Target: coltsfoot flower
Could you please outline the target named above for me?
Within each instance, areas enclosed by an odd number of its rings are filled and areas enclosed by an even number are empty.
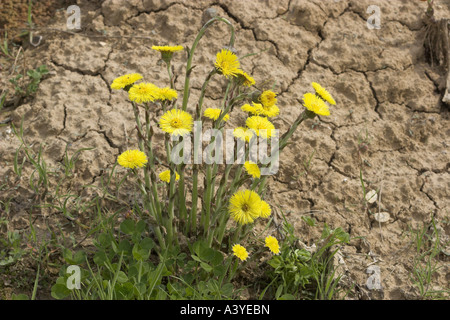
[[[303,105],[310,111],[318,115],[328,116],[331,114],[330,113],[329,109],[324,100],[314,94],[310,93],[306,93],[303,97],[304,104]]]
[[[137,167],[144,167],[147,163],[148,162],[147,157],[144,152],[142,152],[139,150],[128,150],[124,152],[118,157],[118,162],[122,167],[129,168],[133,169]]]
[[[193,120],[192,116],[188,113],[184,111],[177,109],[173,109],[166,112],[161,118],[159,123],[160,127],[163,131],[175,136],[183,136],[188,134],[192,131],[193,125]]]
[[[263,200],[261,202],[261,210],[260,217],[263,218],[268,218],[271,214],[271,208],[269,204]]]
[[[257,136],[261,136],[262,138],[266,139],[275,135],[276,131],[274,125],[265,117],[257,116],[253,116],[246,119],[246,126],[250,129],[252,129]]]
[[[244,86],[250,87],[256,83],[253,77],[248,74],[245,72],[241,70],[238,70],[237,73],[240,80],[240,82],[238,82]]]
[[[262,109],[262,104],[260,104],[252,102],[252,105],[248,104],[244,104],[241,108],[242,111],[253,114],[254,115],[258,115],[258,109]]]
[[[249,161],[247,161],[244,163],[244,167],[248,174],[250,175],[254,178],[259,178],[261,177],[261,173],[259,168],[258,165]]]
[[[260,216],[261,212],[261,200],[259,196],[256,192],[249,190],[242,191],[238,191],[232,196],[230,200],[228,209],[231,216],[236,222],[242,225],[246,224],[251,223]]]
[[[215,121],[219,118],[222,112],[222,110],[217,108],[207,108],[204,112],[204,116]],[[229,114],[226,114],[223,118],[224,121],[228,121],[230,117]]]
[[[226,49],[224,49],[216,55],[216,59],[215,66],[218,72],[225,76],[227,78],[235,77],[242,72],[239,68],[240,68],[240,63],[237,57],[234,53]]]
[[[134,83],[143,78],[144,77],[140,74],[136,73],[131,73],[133,74],[127,74],[119,77],[115,79],[111,85],[111,88],[115,90],[119,90],[123,89],[126,91],[128,91]]]
[[[152,46],[152,49],[160,52],[162,60],[163,60],[167,63],[169,63],[173,56],[174,52],[180,51],[184,49],[183,46]]]
[[[129,99],[137,103],[141,103],[152,102],[159,99],[160,97],[159,93],[160,89],[155,85],[151,83],[142,83],[134,85],[133,85],[128,92],[129,94]]]
[[[183,50],[184,49],[182,45],[181,47],[180,45],[178,46],[152,46],[152,49],[163,53],[170,52],[172,53]]]
[[[247,259],[249,255],[245,247],[242,246],[238,244],[235,244],[232,248],[233,254],[242,261],[244,261]]]
[[[270,90],[267,90],[263,92],[260,97],[260,100],[263,105],[268,108],[274,106],[277,102],[276,95],[277,94]]]
[[[315,82],[312,82],[312,85],[316,92],[318,96],[319,96],[326,101],[332,105],[335,105],[336,103],[335,101],[329,92],[319,84]]]
[[[158,93],[159,95],[159,100],[163,101],[167,100],[171,101],[172,100],[177,99],[178,95],[177,91],[168,87],[164,87],[166,88],[161,88]]]
[[[275,254],[279,254],[280,253],[280,249],[278,241],[275,237],[271,236],[269,236],[265,238],[265,246],[269,248],[271,252]]]
[[[171,175],[171,174],[170,170],[165,170],[159,174],[159,178],[163,181],[169,183],[170,183]],[[176,172],[175,171],[176,177],[175,175],[175,180],[178,181],[180,177],[178,173]]]
[[[278,115],[279,115],[280,111],[278,107],[275,105],[267,106],[262,104],[258,104],[255,111],[256,112],[255,114],[267,117],[274,117]]]
[[[249,142],[254,135],[254,133],[251,129],[242,127],[237,127],[233,132],[234,137],[241,140],[245,142]]]

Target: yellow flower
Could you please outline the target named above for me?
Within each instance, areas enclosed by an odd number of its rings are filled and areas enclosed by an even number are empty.
[[[184,49],[183,46],[152,46],[152,49],[160,52],[162,60],[164,60],[168,65],[174,53],[175,52],[180,51]]]
[[[235,137],[243,141],[248,142],[250,141],[254,134],[252,130],[247,128],[240,127],[236,127],[238,128],[234,129],[233,134]]]
[[[266,107],[271,107],[275,105],[277,101],[276,97],[276,93],[273,92],[269,90],[265,90],[261,95],[260,98],[261,103]]]
[[[177,91],[174,90],[168,87],[163,88],[159,89],[159,99],[163,101],[166,100],[172,100],[177,99],[178,96]]]
[[[230,201],[228,209],[231,216],[236,222],[242,225],[246,224],[251,223],[260,216],[261,210],[261,200],[259,196],[256,192],[249,190],[236,192],[230,199]]]
[[[257,136],[261,136],[262,138],[266,139],[275,135],[276,133],[274,125],[265,117],[257,116],[254,116],[247,118],[246,123],[247,127],[253,130]]]
[[[118,162],[122,167],[129,168],[133,169],[137,167],[141,167],[145,166],[148,161],[146,155],[142,152],[138,150],[128,150],[124,152],[118,157]]]
[[[170,170],[165,170],[159,174],[159,178],[163,181],[169,183],[170,183],[170,181],[171,175]],[[180,177],[178,173],[176,172],[175,171],[176,176],[175,179],[176,181],[179,180]]]
[[[309,111],[313,112],[318,115],[329,116],[330,114],[328,107],[325,102],[319,97],[314,94],[310,93],[306,93],[303,97],[304,104],[303,104]]]
[[[262,108],[262,105],[257,103],[254,103],[253,101],[252,105],[246,104],[244,104],[241,108],[242,111],[250,113],[254,115],[258,115],[258,111],[257,110]]]
[[[193,121],[192,116],[188,113],[184,111],[176,109],[173,109],[166,112],[161,118],[159,123],[160,127],[163,131],[175,136],[183,136],[189,134],[192,130],[193,125]]]
[[[183,50],[184,49],[183,46],[152,46],[152,49],[158,51],[162,53],[171,53]]]
[[[238,60],[237,56],[232,52],[226,49],[223,49],[222,51],[217,54],[216,59],[215,66],[218,71],[227,78],[234,77],[235,77],[242,71],[238,68],[240,67],[240,63]]]
[[[271,213],[271,209],[270,205],[266,202],[262,200],[261,203],[261,210],[260,217],[263,218],[267,218],[269,217]]]
[[[312,85],[318,95],[323,99],[332,105],[335,105],[336,103],[335,101],[329,92],[319,84],[315,82],[312,82]]]
[[[121,76],[115,79],[111,85],[111,88],[115,90],[125,89],[125,90],[137,81],[143,78],[141,74],[136,73],[132,73],[134,74],[129,74]]]
[[[245,247],[242,246],[238,244],[235,244],[232,248],[233,254],[237,257],[242,261],[245,261],[248,257],[248,253]]]
[[[250,175],[254,178],[260,178],[261,174],[260,170],[257,164],[247,161],[244,163],[244,167],[249,175]]]
[[[256,107],[255,114],[267,117],[275,117],[275,116],[279,115],[280,110],[279,109],[276,105],[267,106],[262,104],[255,104],[257,105]]]
[[[241,82],[240,83],[244,86],[250,87],[256,83],[253,77],[252,77],[245,72],[241,70],[239,70],[237,71],[238,77],[239,77]]]
[[[269,248],[271,252],[275,254],[279,254],[280,253],[280,249],[278,241],[275,237],[271,236],[269,236],[265,238],[265,246]]]
[[[128,93],[129,93],[129,99],[137,103],[144,103],[154,101],[158,99],[159,99],[159,88],[153,84],[149,83],[139,83],[141,84],[133,85],[130,89]]]
[[[219,118],[222,112],[222,110],[217,108],[207,108],[204,112],[204,116],[211,119],[215,121]],[[229,114],[226,114],[223,118],[224,121],[228,121],[230,117]]]

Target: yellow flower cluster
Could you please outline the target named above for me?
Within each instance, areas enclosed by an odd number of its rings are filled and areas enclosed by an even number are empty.
[[[218,72],[228,79],[232,78],[236,78],[241,85],[249,87],[255,84],[255,79],[241,69],[240,68],[240,63],[238,58],[235,53],[227,49],[222,49],[216,56],[215,67]]]
[[[280,252],[280,247],[278,241],[275,237],[271,236],[269,236],[265,238],[265,247],[269,248],[269,249],[273,254],[278,255]],[[235,244],[232,248],[233,255],[240,259],[242,261],[246,261],[249,256],[247,249],[243,246],[239,244]]]
[[[178,95],[175,90],[167,87],[165,88],[160,88],[155,85],[151,83],[142,83],[136,84],[134,83],[143,78],[140,74],[135,73],[133,74],[129,74],[116,78],[111,85],[111,88],[115,90],[120,90],[122,89],[128,92],[130,100],[139,103],[145,103],[157,101],[166,101],[166,100],[170,101],[176,99]]]
[[[242,225],[253,223],[255,219],[260,218],[267,218],[271,215],[271,210],[270,206],[263,200],[260,197],[257,193],[251,190],[244,190],[242,191],[238,191],[232,196],[230,200],[228,209],[231,217],[238,223]]]
[[[329,104],[333,105],[337,104],[329,92],[319,84],[313,81],[312,85],[315,90],[315,94],[309,93],[304,94],[303,99],[303,104],[306,108],[308,110],[316,115],[329,116],[330,114],[329,108],[326,102],[331,103]]]

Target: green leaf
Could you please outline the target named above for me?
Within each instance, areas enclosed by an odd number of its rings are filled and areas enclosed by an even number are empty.
[[[61,300],[59,299],[63,299],[70,295],[71,291],[69,290],[65,284],[61,284],[57,283],[58,284],[53,285],[51,291],[51,296],[56,299]]]
[[[134,221],[130,219],[127,219],[123,221],[120,226],[120,230],[124,233],[130,235],[134,233],[135,229],[135,225]]]
[[[208,272],[208,273],[212,271],[213,269],[210,265],[204,262],[200,262],[200,266],[207,272]]]
[[[124,283],[128,281],[128,277],[127,276],[123,271],[119,271],[118,274],[117,278],[117,282],[122,283]]]
[[[11,300],[29,300],[29,297],[27,295],[23,294],[19,294],[17,295],[13,293],[11,298],[13,299]]]
[[[151,250],[155,247],[155,243],[154,242],[151,238],[145,237],[140,243],[140,245],[142,248],[150,251]]]
[[[199,257],[195,255],[191,255],[191,256],[194,260],[198,262],[202,262],[202,261]]]
[[[132,251],[132,247],[131,243],[127,240],[124,239],[119,243],[118,248],[119,252],[123,252],[128,254]]]
[[[146,224],[144,220],[140,220],[136,225],[135,230],[140,234],[145,230]]]
[[[104,265],[107,260],[108,260],[105,252],[103,251],[98,251],[94,256],[94,258],[93,259],[96,264],[101,266]]]
[[[293,295],[289,294],[284,294],[284,295],[278,298],[277,300],[295,300],[295,297]]]
[[[86,253],[84,251],[80,250],[81,251],[77,251],[73,257],[73,264],[75,264],[77,265],[82,263],[85,262],[86,258]]]

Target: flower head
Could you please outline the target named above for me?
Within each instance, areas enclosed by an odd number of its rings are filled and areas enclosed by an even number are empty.
[[[261,200],[259,196],[256,192],[249,190],[242,191],[238,191],[232,196],[230,200],[228,209],[231,216],[236,222],[242,225],[246,224],[251,223],[260,216],[261,210]]]
[[[237,127],[233,132],[234,137],[236,137],[236,138],[246,142],[249,142],[254,135],[254,132],[250,129],[242,127]]]
[[[168,87],[163,88],[159,89],[159,99],[163,101],[167,100],[171,101],[172,100],[177,99],[178,96],[177,91]]]
[[[175,136],[183,136],[189,134],[192,130],[193,125],[193,121],[192,116],[188,113],[184,111],[177,109],[173,109],[166,112],[161,118],[159,123],[160,127],[163,131]]]
[[[204,116],[211,119],[215,121],[219,118],[222,112],[222,110],[217,108],[207,108],[204,112]],[[229,114],[226,114],[223,118],[224,121],[228,121],[230,117]]]
[[[256,111],[255,109],[255,114],[267,117],[275,117],[275,116],[279,115],[280,111],[278,107],[275,105],[267,106],[263,104],[257,104]]]
[[[329,116],[330,114],[328,107],[324,101],[319,97],[311,93],[305,93],[303,97],[304,104],[303,105],[310,111],[318,115]]]
[[[124,152],[118,157],[118,162],[122,167],[129,168],[133,169],[137,167],[141,167],[145,166],[148,161],[146,156],[145,153],[138,150],[128,150]]]
[[[315,82],[312,82],[312,85],[318,95],[323,99],[332,105],[335,105],[336,103],[335,101],[329,92],[319,84]]]
[[[240,63],[237,57],[234,53],[229,50],[225,49],[224,49],[216,55],[216,59],[215,66],[218,71],[227,78],[234,77],[235,77],[242,71],[238,68],[240,67]]]
[[[269,236],[265,238],[265,246],[269,248],[271,252],[275,254],[279,254],[280,253],[280,249],[278,241],[275,237],[271,236]]]
[[[259,114],[258,111],[260,109],[262,109],[262,105],[257,103],[252,102],[252,105],[248,104],[244,104],[241,108],[242,111],[250,113],[254,115],[258,115]]]
[[[170,183],[171,175],[170,170],[165,170],[159,174],[159,178],[163,181],[169,183]],[[176,176],[175,179],[176,181],[179,180],[180,177],[178,173],[176,172],[175,171]]]
[[[265,117],[257,116],[254,116],[247,118],[246,123],[247,127],[253,130],[257,136],[261,136],[262,138],[266,139],[275,135],[276,131],[274,125]]]
[[[254,178],[259,178],[261,177],[261,173],[259,168],[257,164],[247,161],[244,163],[244,167],[248,174],[252,176]]]
[[[180,45],[178,46],[152,46],[152,49],[163,53],[169,52],[171,53],[183,50],[184,49],[182,45],[181,47]]]
[[[238,82],[244,86],[250,87],[256,83],[253,77],[249,75],[245,72],[241,70],[238,70],[237,72],[240,82]]]
[[[134,74],[127,74],[119,77],[115,79],[111,85],[111,89],[117,90],[124,89],[124,90],[128,91],[133,84],[137,81],[143,78],[141,74],[136,73],[132,73]]]
[[[266,202],[262,200],[261,203],[261,210],[260,217],[263,218],[267,218],[269,217],[271,213],[271,209],[270,205]]]
[[[242,261],[245,261],[248,257],[248,253],[245,247],[242,246],[238,244],[235,244],[232,248],[233,254],[237,257]]]
[[[160,52],[162,60],[163,60],[167,63],[169,63],[172,58],[174,52],[180,51],[184,49],[183,46],[152,46],[152,49]]]
[[[137,103],[142,103],[151,102],[156,100],[159,99],[159,90],[160,90],[156,85],[149,83],[142,83],[134,85],[133,85],[128,92],[129,94],[129,99]]]
[[[276,97],[276,93],[273,92],[269,90],[265,90],[261,95],[260,98],[261,103],[266,107],[271,107],[275,105],[277,101]]]

